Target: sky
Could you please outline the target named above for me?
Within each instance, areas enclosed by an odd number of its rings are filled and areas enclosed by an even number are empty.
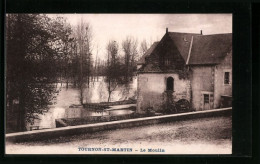
[[[158,41],[162,38],[165,33],[167,27],[169,32],[201,33],[200,32],[201,29],[203,31],[203,35],[225,33],[232,33],[232,14],[48,14],[52,17],[59,16],[66,18],[68,23],[75,27],[80,21],[82,19],[90,24],[92,32],[93,38],[92,51],[94,59],[97,54],[99,58],[104,59],[106,52],[106,46],[109,40],[113,40],[117,41],[120,47],[120,52],[122,52],[121,45],[122,41],[128,36],[130,36],[138,40],[138,46],[145,39],[150,46],[154,41]],[[97,51],[97,46],[99,50]]]

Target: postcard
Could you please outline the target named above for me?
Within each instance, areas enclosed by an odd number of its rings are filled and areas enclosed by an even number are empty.
[[[5,111],[6,117],[5,154],[128,154],[163,155],[186,154],[232,154],[232,21],[232,14],[103,14],[92,13],[84,14],[27,14],[7,13],[6,18],[6,73],[6,106]]]

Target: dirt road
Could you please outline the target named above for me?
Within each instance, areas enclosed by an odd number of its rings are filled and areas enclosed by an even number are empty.
[[[207,118],[190,120],[167,123],[145,126],[98,132],[90,134],[86,134],[63,137],[35,142],[11,143],[6,143],[6,153],[15,154],[95,154],[110,154],[114,153],[123,154],[136,154],[140,153],[153,154],[231,154],[232,150],[232,144],[231,140],[232,136],[232,117],[213,117]]]

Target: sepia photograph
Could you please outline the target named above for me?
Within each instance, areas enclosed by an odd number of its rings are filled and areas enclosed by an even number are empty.
[[[5,154],[125,154],[134,155],[138,154],[153,155],[196,154],[232,154],[232,14],[132,14],[29,14],[7,13],[5,19]]]

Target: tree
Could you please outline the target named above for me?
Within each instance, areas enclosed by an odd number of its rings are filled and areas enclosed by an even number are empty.
[[[57,71],[59,74],[60,81],[61,85],[64,78],[66,81],[66,88],[68,88],[68,81],[71,75],[70,67],[72,60],[72,54],[73,48],[72,46],[74,39],[72,35],[72,29],[70,25],[65,21],[67,20],[62,17],[58,17],[54,19],[52,25],[53,31],[55,31],[56,36],[56,40],[54,46],[56,50],[58,53],[56,60],[57,65],[59,66]]]
[[[143,40],[140,45],[140,53],[142,57],[146,52],[148,50],[148,46],[146,40]]]
[[[124,66],[125,76],[125,80],[126,84],[130,80],[132,79],[133,73],[135,70],[135,63],[138,52],[137,51],[137,40],[132,38],[133,37],[128,37],[122,42],[122,46],[124,53]]]
[[[119,70],[123,70],[119,68],[121,67],[121,66],[119,62],[118,53],[118,47],[119,47],[116,41],[109,41],[109,43],[107,45],[107,64],[106,77],[105,79],[107,83],[108,95],[108,102],[110,102],[112,92],[113,92],[120,83],[122,83],[123,72]]]
[[[7,89],[6,95],[7,103],[7,113],[14,112],[18,112],[17,125],[18,125],[16,131],[25,131],[26,122],[33,123],[34,119],[38,118],[38,114],[43,114],[48,108],[54,94],[55,89],[52,84],[57,79],[55,59],[58,54],[56,50],[53,46],[56,40],[56,33],[53,27],[53,23],[50,18],[45,15],[39,14],[8,14],[7,17],[6,51],[7,65],[6,77]],[[14,111],[14,102],[18,105],[17,111]]]
[[[92,65],[92,56],[91,52],[92,34],[90,24],[84,22],[82,18],[81,20],[77,26],[76,31],[76,38],[79,56],[79,63],[80,69],[78,79],[78,85],[80,92],[80,103],[83,104],[84,94],[83,96],[85,82],[87,82],[88,87],[89,85],[90,80]]]
[[[70,69],[71,75],[72,80],[73,78],[73,86],[76,87],[78,83],[78,79],[80,78],[78,78],[80,70],[79,63],[80,62],[79,59],[77,44],[77,40],[74,34],[73,41],[71,43],[71,56],[72,56]]]

